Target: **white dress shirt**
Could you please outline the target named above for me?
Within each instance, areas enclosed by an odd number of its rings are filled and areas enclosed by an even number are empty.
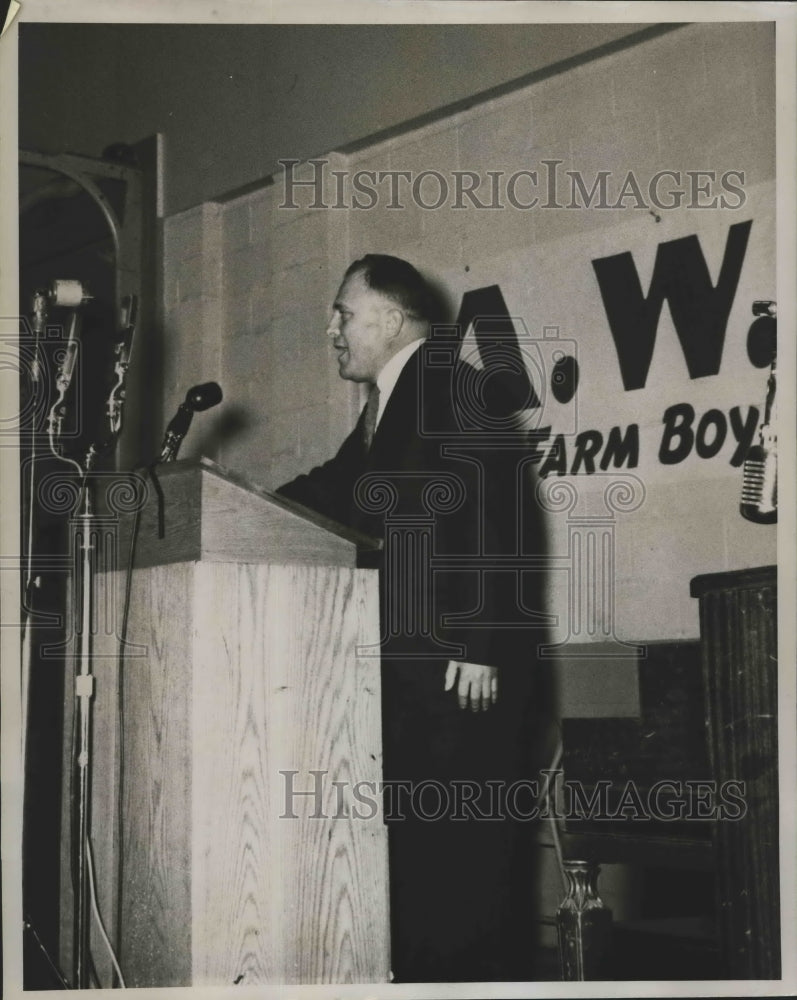
[[[386,405],[398,379],[404,367],[410,358],[420,347],[425,338],[419,338],[406,345],[390,358],[378,375],[376,383],[379,390],[379,404],[377,412],[376,424],[377,428],[380,421]]]

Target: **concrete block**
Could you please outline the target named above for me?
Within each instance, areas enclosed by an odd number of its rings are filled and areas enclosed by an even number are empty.
[[[479,109],[479,114],[471,113],[461,121],[458,130],[459,169],[480,169],[470,164],[479,164],[486,149],[495,154],[524,153],[530,149],[532,142],[532,88],[528,88],[521,96],[515,94],[498,99]]]
[[[329,414],[326,405],[315,405],[302,408],[297,414],[299,435],[299,455],[306,468],[311,468],[326,461],[335,453],[329,450],[327,445],[329,424]]]
[[[764,182],[774,180],[776,172],[775,137],[775,105],[762,118],[757,116],[754,131],[741,123],[723,135],[717,135],[705,146],[705,159],[717,173],[717,183],[713,186],[716,194],[725,195],[730,205],[741,210],[738,218],[729,219],[729,225],[750,216],[750,209],[740,204],[740,195],[736,192],[727,192],[722,189],[719,177],[727,171],[741,171],[744,175],[744,184],[735,176],[729,178],[730,183],[745,190]],[[762,216],[756,214],[756,226]]]
[[[648,485],[644,514],[617,525],[615,554],[616,584],[615,604],[618,635],[646,640],[694,637],[695,611],[689,593],[689,581],[698,574],[723,571],[728,568],[725,519],[731,520],[735,514],[739,493],[728,489],[726,479],[708,483],[699,478],[678,482],[674,475],[673,482]],[[755,554],[747,550],[743,556],[745,565],[755,565]]]
[[[179,301],[179,286],[177,270],[172,260],[166,261],[165,259],[164,264],[163,287],[163,298],[164,310],[167,312],[175,307]]]
[[[184,401],[186,392],[191,386],[209,380],[203,369],[201,355],[194,356],[189,352],[183,352],[179,355],[172,355],[171,362],[164,365],[164,411],[170,418],[176,411],[178,406]]]
[[[203,266],[204,260],[202,254],[195,254],[179,258],[176,263],[178,295],[179,301],[183,302],[193,299],[202,298],[204,293],[204,271]]]
[[[253,297],[251,291],[247,288],[233,295],[229,295],[225,298],[223,327],[226,338],[236,338],[254,333],[255,325],[253,311]]]
[[[226,342],[223,349],[223,367],[225,383],[232,390],[234,386],[241,386],[252,380],[262,376],[273,366],[273,349],[267,338],[262,334],[246,334]]]
[[[532,91],[531,105],[532,115],[531,142],[528,155],[533,162],[532,169],[538,168],[542,170],[542,160],[562,160],[561,169],[570,169],[570,143],[571,133],[568,109],[577,102],[581,95],[581,87],[563,75],[540,82]]]
[[[223,251],[225,260],[229,254],[248,246],[252,242],[250,227],[251,201],[248,196],[223,206]]]
[[[286,469],[286,478],[296,475],[303,471],[308,471],[301,462],[300,443],[300,427],[298,415],[295,411],[289,412],[274,410],[269,420],[272,444],[270,458],[270,465]]]
[[[591,132],[594,136],[600,126],[609,125],[614,115],[616,78],[618,62],[623,56],[616,56],[616,61],[600,60],[583,65],[543,83],[539,89],[532,89],[532,134],[537,137],[547,136],[552,143],[561,142],[566,135],[571,139],[581,137],[584,132]]]
[[[269,277],[260,245],[249,245],[239,250],[232,252],[225,261],[224,270],[224,293],[225,329],[228,336],[237,336],[243,333],[252,333],[255,326],[264,326],[264,304],[267,300]]]
[[[689,607],[688,591],[690,575],[685,571],[681,572],[667,563],[666,558],[655,557],[645,563],[645,570],[637,572],[631,577],[617,575],[615,590],[615,628],[617,636],[626,641],[670,641],[695,637],[698,633],[688,631],[686,623]],[[650,581],[655,574],[655,582]]]
[[[705,93],[711,96],[714,107],[723,109],[729,118],[742,118],[754,129],[756,124],[751,116],[755,113],[756,85],[764,92],[768,91],[774,105],[774,41],[768,53],[757,51],[760,46],[754,46],[752,52],[743,37],[749,33],[722,30],[706,33],[703,40],[704,51],[703,56],[706,72]],[[754,51],[759,60],[753,59]],[[723,28],[732,28],[729,24]]]
[[[747,93],[752,93],[756,100],[757,111],[775,105],[775,23],[759,22],[727,22],[720,25],[704,25],[701,33],[706,71],[706,83],[714,92],[723,95],[731,108],[738,99],[744,100]],[[764,107],[758,106],[760,100]]]
[[[426,131],[419,134],[410,134],[403,136],[391,147],[389,161],[391,170],[409,171],[410,177],[402,181],[398,192],[408,191],[416,183],[419,175],[428,171],[438,171],[449,183],[451,173],[458,165],[458,130],[452,126],[442,128],[438,127],[434,132]],[[417,201],[430,202],[437,200],[439,192],[431,184],[427,189],[420,183],[417,188],[421,196]]]
[[[249,234],[251,242],[256,243],[268,240],[274,225],[275,197],[277,190],[275,185],[270,185],[250,196],[250,213],[249,217],[250,229]]]
[[[613,116],[607,109],[605,115],[592,117],[573,132],[571,139],[572,171],[578,175],[587,192],[585,197],[572,175],[562,173],[561,194],[558,200],[565,205],[599,204],[599,188],[591,199],[589,194],[599,177],[601,171],[608,171],[610,175],[606,178],[604,203],[613,204],[617,202],[629,173],[633,173],[646,198],[651,177],[664,166],[669,166],[669,159],[659,151],[656,118],[641,109],[628,109]],[[627,199],[624,204],[633,204],[633,199]]]
[[[303,374],[301,365],[302,357],[300,346],[301,333],[297,333],[297,324],[293,322],[291,316],[283,316],[276,319],[269,328],[270,353],[269,360],[274,372],[282,379],[299,379],[294,384],[294,390],[298,395],[302,394],[301,378]]]
[[[178,366],[191,356],[198,356],[200,352],[189,350],[201,337],[204,309],[204,305],[201,299],[193,299],[181,303],[167,314],[164,325],[163,352],[163,360],[167,368],[172,365]]]
[[[759,132],[753,118],[755,111],[754,97],[749,91],[734,104],[727,103],[722,96],[707,92],[679,108],[663,106],[656,109],[655,116],[659,145],[663,158],[666,152],[668,168],[686,170],[721,169],[736,169],[732,163],[714,164],[706,161],[706,149],[712,145],[724,142],[732,132],[737,134],[742,148],[751,142]]]
[[[282,341],[283,359],[280,367],[276,367],[269,373],[270,381],[270,395],[274,406],[278,411],[294,412],[318,398],[317,385],[319,378],[312,370],[306,371],[298,358],[285,357],[285,345]],[[290,332],[286,331],[285,337],[290,337]]]
[[[260,279],[255,279],[250,290],[252,332],[264,331],[269,325],[277,312],[279,304],[276,299],[278,291],[274,282],[265,276]]]
[[[458,228],[461,246],[461,261],[471,267],[476,266],[478,262],[506,253],[511,250],[521,250],[527,248],[531,253],[538,242],[537,230],[540,212],[539,206],[527,209],[513,207],[503,195],[504,207],[497,209],[476,210],[472,209],[458,213],[455,219],[453,212],[449,213],[451,220]],[[516,184],[514,197],[518,204],[529,204],[536,196],[530,181]]]
[[[164,256],[166,260],[201,253],[204,227],[204,206],[201,205],[169,217],[164,220]]]
[[[349,234],[351,243],[353,259],[363,253],[373,252],[396,253],[395,248],[420,238],[423,231],[424,215],[429,214],[435,216],[435,212],[426,212],[413,203],[410,196],[402,200],[402,207],[394,209],[388,208],[386,203],[382,202],[372,209],[351,213]]]
[[[253,284],[261,278],[263,271],[263,261],[252,245],[248,245],[238,250],[230,253],[224,260],[224,294],[227,299],[250,291]]]
[[[206,203],[203,207],[204,222],[202,247],[203,263],[203,293],[206,299],[221,299],[223,286],[223,252],[222,248],[223,240],[223,215],[222,206],[216,203]]]
[[[633,214],[634,222],[646,216],[653,222],[653,217],[649,216],[646,209],[623,208],[616,210],[577,207],[571,208],[566,207],[570,202],[570,193],[567,180],[563,180],[560,186],[561,194],[557,196],[561,207],[539,209],[535,218],[536,247],[541,256],[558,256],[564,259],[565,253],[561,247],[569,240],[576,247],[580,237],[602,230],[610,231],[615,226],[630,219]]]
[[[654,109],[672,109],[676,111],[686,105],[697,96],[705,92],[706,86],[703,39],[706,25],[687,25],[672,32],[631,48],[614,58],[615,88],[615,112],[621,112],[631,107],[647,109],[652,114]]]
[[[326,260],[317,257],[288,267],[281,267],[274,277],[274,291],[276,302],[277,313],[286,313],[299,309],[305,310],[322,297],[326,276]]]
[[[220,421],[214,429],[217,435],[220,460],[226,467],[241,473],[254,485],[261,485],[270,450],[270,429],[268,417],[265,411],[262,380],[257,381],[252,379],[231,389],[225,384],[225,400],[219,409]]]
[[[778,560],[777,533],[777,525],[762,525],[751,522],[742,517],[737,508],[730,511],[725,510],[722,521],[724,544],[724,570],[730,570],[775,564]]]
[[[224,321],[222,303],[219,298],[203,299],[202,306],[201,349],[202,362],[205,374],[203,380],[216,379],[222,379],[222,351],[224,339],[223,333]]]
[[[395,247],[419,237],[422,231],[422,215],[424,210],[414,203],[412,193],[412,178],[426,166],[420,165],[417,143],[407,143],[405,136],[392,141],[389,148],[382,146],[379,151],[350,165],[347,192],[347,200],[353,207],[347,214],[351,255],[352,259],[364,253],[373,252],[395,253]],[[356,175],[365,170],[375,175],[360,181],[374,193],[358,193],[354,186]],[[394,170],[409,171],[411,177],[390,179],[387,175],[379,180],[379,174]],[[365,206],[358,209],[355,204]]]
[[[276,228],[273,235],[273,253],[276,260],[287,266],[293,265],[312,260],[326,258],[326,211],[318,210],[297,216],[287,223]]]

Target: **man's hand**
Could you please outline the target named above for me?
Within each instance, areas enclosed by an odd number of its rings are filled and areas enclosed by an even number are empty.
[[[472,711],[485,711],[498,700],[498,668],[490,666],[454,661],[449,661],[445,677],[445,691],[451,691],[459,673],[457,689],[460,708],[465,709],[470,707]]]

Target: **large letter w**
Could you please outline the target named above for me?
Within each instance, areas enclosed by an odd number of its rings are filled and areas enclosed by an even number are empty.
[[[718,282],[714,288],[697,236],[693,235],[659,244],[647,298],[643,294],[632,255],[628,252],[592,261],[617,352],[625,390],[644,388],[651,362],[662,301],[667,300],[691,379],[717,374],[720,366],[727,322],[737,287],[752,222],[747,221],[730,226]]]

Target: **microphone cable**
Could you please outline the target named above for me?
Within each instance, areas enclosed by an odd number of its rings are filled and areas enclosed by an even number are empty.
[[[141,503],[136,505],[133,515],[123,586],[124,600],[117,656],[117,714],[119,737],[119,766],[117,784],[117,869],[116,873],[117,887],[116,938],[120,943],[122,935],[122,906],[124,882],[123,871],[124,837],[125,738],[125,650],[127,643],[135,552],[140,526],[140,518],[146,497],[145,493]],[[130,474],[131,478],[137,478],[140,471],[149,471],[147,467],[141,466],[134,469]],[[125,985],[121,971],[117,970],[119,981],[123,989]]]

